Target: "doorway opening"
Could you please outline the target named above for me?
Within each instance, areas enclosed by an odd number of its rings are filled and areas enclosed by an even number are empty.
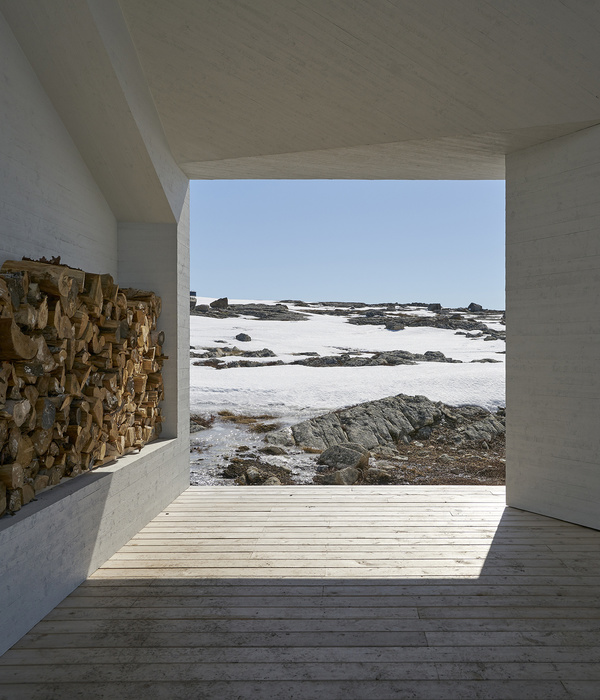
[[[359,470],[361,483],[367,468],[385,483],[502,483],[504,467],[504,183],[500,181],[243,181],[197,181],[192,183],[191,236],[191,374],[192,484],[263,483],[272,476],[282,483],[314,483],[314,479],[332,479],[333,467],[316,463],[331,441],[362,444],[372,454]],[[340,414],[340,410],[368,403],[364,411],[382,411],[380,423],[347,430],[345,424],[364,421],[364,416]],[[427,401],[387,407],[376,402],[400,395],[426,397]],[[422,416],[410,429],[399,424],[412,413]]]

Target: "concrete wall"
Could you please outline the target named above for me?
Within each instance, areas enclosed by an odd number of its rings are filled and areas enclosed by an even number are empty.
[[[507,498],[509,505],[600,529],[600,140],[600,125],[508,156],[506,165],[507,201],[507,421]]]
[[[189,485],[189,473],[172,468],[182,458],[177,440],[152,443],[143,450],[143,458],[132,455],[82,477],[71,480],[38,495],[37,500],[11,518],[0,519],[0,595],[3,613],[0,619],[0,655],[9,648],[157,514],[157,504],[167,505]]]
[[[0,13],[0,261],[27,256],[47,256],[61,255],[64,263],[96,272],[117,273],[117,227],[115,219],[103,196],[7,24]]]
[[[163,369],[166,398],[163,407],[165,422],[163,426],[163,437],[172,438],[179,435],[187,440],[189,433],[189,195],[184,207],[179,225],[169,224],[122,223],[118,225],[119,239],[119,281],[121,285],[156,291],[162,298],[163,303],[160,327],[167,334],[163,352],[170,357]],[[186,467],[189,471],[189,450],[186,442]]]
[[[3,613],[0,617],[0,654],[7,649],[189,485],[189,201],[186,178],[162,152],[164,148],[155,126],[160,123],[136,88],[134,71],[112,88],[119,94],[135,97],[137,124],[144,122],[146,128],[137,131],[136,149],[141,150],[145,136],[150,140],[153,157],[141,154],[112,171],[111,188],[134,192],[134,211],[151,217],[158,182],[168,188],[157,215],[174,223],[119,223],[106,198],[107,187],[97,185],[111,168],[110,150],[104,149],[102,167],[89,158],[85,162],[71,135],[77,131],[66,127],[1,13],[0,16],[0,259],[61,255],[63,262],[89,271],[110,272],[121,285],[155,290],[164,298],[160,326],[166,333],[165,353],[171,358],[165,365],[164,439],[110,465],[61,484],[41,494],[17,514],[0,520],[0,597]],[[143,190],[139,182],[151,181],[154,189]],[[109,3],[96,3],[100,9],[110,9]],[[155,165],[163,170],[148,174]],[[103,139],[112,131],[104,128]]]

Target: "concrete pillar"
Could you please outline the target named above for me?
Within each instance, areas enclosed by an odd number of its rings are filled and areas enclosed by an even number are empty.
[[[600,125],[509,155],[506,160],[507,292],[507,502],[512,506],[600,529]]]

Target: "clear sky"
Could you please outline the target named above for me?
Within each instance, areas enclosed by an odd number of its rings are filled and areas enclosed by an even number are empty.
[[[465,306],[473,301],[489,308],[504,309],[504,181],[358,181],[220,180],[191,182],[191,289],[201,296],[259,299],[301,299],[307,301],[438,302],[445,306]]]

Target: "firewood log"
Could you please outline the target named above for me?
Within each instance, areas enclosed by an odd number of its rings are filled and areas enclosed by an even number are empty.
[[[104,299],[116,303],[119,291],[119,287],[115,284],[113,279],[110,274],[101,274],[101,281],[103,296]]]
[[[47,429],[41,428],[36,429],[32,434],[31,438],[35,453],[40,457],[48,452],[53,439],[54,431],[52,427]]]
[[[41,335],[35,337],[35,342],[37,346],[37,350],[35,358],[37,362],[41,364],[45,373],[53,371],[57,366],[58,362],[51,352],[44,337]]]
[[[50,430],[55,422],[56,416],[56,405],[48,398],[39,398],[36,402],[35,407],[37,416],[36,423],[37,426],[45,430]]]
[[[13,463],[0,466],[0,481],[9,489],[13,489],[21,487],[24,482],[24,477],[25,473],[24,468],[20,463]]]
[[[93,274],[87,273],[82,293],[80,297],[86,306],[89,312],[95,315],[100,315],[103,302],[103,293],[101,276],[97,274]]]
[[[22,492],[20,488],[17,488],[12,490],[7,489],[7,510],[14,513],[21,509],[23,501],[22,496]]]
[[[20,439],[16,457],[15,458],[15,462],[19,464],[24,468],[27,468],[33,459],[35,452],[33,443],[30,437],[27,435],[22,434]]]
[[[28,272],[32,280],[36,282],[41,290],[59,296],[63,295],[66,296],[71,286],[71,280],[67,272],[67,268],[30,261],[6,261],[1,268],[1,272],[9,272],[24,271]]]
[[[27,272],[21,271],[6,271],[2,270],[0,273],[0,278],[4,280],[9,290],[11,301],[13,311],[17,311],[20,305],[26,301],[29,285],[29,276]]]
[[[28,290],[26,298],[26,302],[31,304],[37,308],[43,300],[44,296],[41,291],[37,282],[30,281]]]
[[[26,399],[18,401],[8,400],[0,410],[0,417],[5,418],[12,419],[12,420],[17,428],[21,427],[26,420],[31,410],[31,403]]]
[[[163,346],[165,339],[165,335],[163,331],[153,331],[151,334],[151,344],[155,346]]]
[[[67,295],[61,295],[60,300],[62,309],[65,315],[69,318],[73,317],[80,304],[78,295],[79,293],[79,284],[76,279],[72,281],[71,287]]]
[[[23,388],[22,396],[28,400],[32,406],[35,406],[38,400],[39,394],[39,390],[38,392],[37,386],[29,385]]]
[[[35,355],[38,349],[34,340],[21,332],[13,319],[0,318],[0,359],[5,360],[19,360],[23,359],[28,360],[32,359]]]
[[[13,301],[11,293],[7,284],[6,280],[0,276],[0,304],[4,306],[10,307],[11,312],[14,311],[13,306]]]
[[[38,316],[35,308],[28,303],[22,303],[13,315],[15,322],[20,326],[30,330],[35,328],[37,326]]]
[[[36,327],[38,330],[42,330],[48,325],[49,311],[47,297],[45,295],[43,299],[37,308],[37,320]]]
[[[49,476],[45,474],[38,474],[35,478],[33,484],[33,488],[36,493],[46,488],[49,484]]]
[[[18,361],[14,363],[16,374],[23,379],[26,384],[34,384],[37,382],[38,378],[44,375],[44,368],[41,363],[31,360],[33,361]]]
[[[21,491],[22,505],[25,505],[30,502],[35,498],[35,492],[33,486],[29,483],[24,483],[22,487],[21,486]]]

